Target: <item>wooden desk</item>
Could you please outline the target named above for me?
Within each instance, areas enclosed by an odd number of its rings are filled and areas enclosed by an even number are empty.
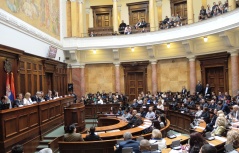
[[[98,132],[103,131],[108,131],[117,129],[121,129],[125,127],[125,125],[126,127],[128,123],[127,122],[115,117],[100,117],[98,120],[98,127],[97,127],[94,129]],[[102,126],[104,125],[109,125],[107,126]]]
[[[0,152],[3,153],[9,151],[13,145],[18,144],[24,144],[24,152],[35,152],[36,147],[38,146],[39,142],[44,135],[51,130],[63,124],[63,106],[70,105],[74,101],[73,97],[67,97],[65,98],[59,98],[54,100],[38,103],[32,105],[16,108],[5,110],[1,110],[0,113]]]
[[[93,104],[89,105],[85,105],[85,118],[97,118],[97,112],[102,113],[100,112],[104,113],[102,112],[106,113],[109,112],[111,107],[112,107],[116,110],[120,109],[119,108],[119,104],[100,104],[94,105],[96,104]]]

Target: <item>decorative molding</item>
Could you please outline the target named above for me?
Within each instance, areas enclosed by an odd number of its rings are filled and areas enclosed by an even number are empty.
[[[86,8],[85,11],[86,14],[90,14],[90,8]]]
[[[195,61],[196,57],[193,55],[186,57],[190,60],[188,61]]]
[[[79,3],[82,4],[84,3],[84,0],[78,0]]]
[[[194,46],[193,41],[189,40],[185,41],[182,41],[182,44],[184,48],[186,53],[189,54],[193,52],[193,44]]]
[[[147,46],[146,48],[148,53],[148,57],[151,59],[154,59],[155,58],[155,54],[153,46]]]
[[[230,38],[228,33],[224,32],[223,32],[219,34],[219,36],[223,41],[224,45],[228,47],[233,47],[233,46],[232,43],[233,45],[232,40],[233,42],[232,38]]]
[[[157,60],[151,60],[150,63],[153,64],[157,64]]]
[[[0,10],[0,23],[1,23],[18,31],[30,36],[39,40],[43,42],[56,47],[60,49],[62,49],[62,43],[58,40],[43,32],[34,27],[27,23],[17,18],[1,9]]]
[[[117,6],[118,12],[121,12],[121,8],[122,4],[118,4]]]
[[[69,51],[70,55],[70,60],[73,61],[77,61],[77,58],[76,51]]]
[[[162,5],[162,0],[156,0],[156,5],[157,7],[161,7]]]
[[[115,62],[113,63],[116,67],[120,66],[120,62]]]
[[[237,49],[233,49],[229,50],[226,52],[230,53],[231,56],[238,56],[239,50]]]
[[[113,51],[113,59],[115,60],[119,60],[119,49],[115,49],[111,50]]]

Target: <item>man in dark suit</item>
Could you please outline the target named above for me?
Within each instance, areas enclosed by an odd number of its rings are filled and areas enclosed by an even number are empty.
[[[229,115],[233,122],[238,122],[239,120],[239,106],[237,105],[232,106],[233,110],[232,111]]]
[[[8,100],[6,96],[2,96],[1,98],[0,105],[0,110],[8,109],[6,107],[7,103],[7,99]]]
[[[22,93],[19,93],[13,103],[13,108],[18,107],[24,106],[23,105],[23,97]]]
[[[137,112],[136,117],[137,118],[132,125],[132,127],[136,127],[141,125],[143,122],[141,118],[141,114],[139,112],[138,114]]]
[[[210,122],[206,125],[205,132],[209,131],[213,131],[214,127],[213,127],[215,124],[217,117],[217,109],[214,109],[214,110],[213,114],[214,113],[213,117],[212,117]]]
[[[31,97],[32,102],[37,102],[38,103],[42,101],[42,99],[41,95],[42,95],[40,91],[37,91],[35,96]]]
[[[201,6],[201,9],[199,15],[199,20],[203,20],[206,19],[206,14],[207,16],[206,9],[204,9],[204,6]]]
[[[116,153],[122,153],[122,149],[126,147],[132,147],[134,152],[135,153],[140,153],[139,146],[140,146],[139,142],[138,142],[134,140],[132,140],[132,134],[129,132],[125,132],[123,136],[124,137],[124,141],[119,143],[119,147],[117,148]]]
[[[210,98],[211,96],[211,87],[210,89],[209,84],[206,84],[206,86],[204,92],[206,98]]]
[[[203,93],[203,87],[200,81],[198,81],[198,84],[196,86],[196,94],[198,95]]]
[[[91,127],[90,130],[90,134],[86,136],[85,141],[98,141],[102,139],[97,135],[95,133],[95,127]]]
[[[187,93],[187,88],[186,90],[185,86],[182,87],[182,93],[181,91],[182,95],[186,95]]]
[[[52,91],[50,90],[48,90],[48,94],[44,97],[45,101],[52,100],[53,98]]]

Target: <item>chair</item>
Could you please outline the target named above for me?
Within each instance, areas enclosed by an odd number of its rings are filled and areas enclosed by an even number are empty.
[[[155,151],[158,150],[158,144],[152,144],[151,147],[151,151]]]
[[[122,148],[122,153],[133,153],[133,148],[131,147],[124,147],[126,148]]]
[[[144,139],[144,137],[140,136],[136,138],[136,141],[140,142],[140,141]]]
[[[125,140],[120,139],[118,141],[117,139],[117,144],[118,144],[123,141]]]

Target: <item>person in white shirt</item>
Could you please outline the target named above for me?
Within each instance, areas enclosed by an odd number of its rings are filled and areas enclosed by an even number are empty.
[[[98,99],[99,99],[98,104],[103,104],[103,101],[101,96],[99,96]]]
[[[163,110],[164,110],[164,107],[160,99],[158,102],[157,108]]]
[[[155,113],[153,111],[153,107],[149,107],[148,111],[145,117],[147,119],[151,120],[155,119]]]
[[[167,148],[166,144],[166,140],[162,138],[162,133],[159,131],[161,130],[155,129],[152,131],[152,139],[150,140],[149,141],[151,145],[154,144],[158,144],[158,150],[162,151],[160,150]]]
[[[131,34],[131,28],[128,24],[124,31],[124,34]]]
[[[143,102],[141,98],[142,97],[138,97],[137,103],[141,105],[143,104]]]
[[[31,95],[28,91],[25,95],[24,100],[23,98],[23,103],[24,107],[26,105],[32,105],[33,103],[30,97],[31,97]]]
[[[197,108],[198,110],[195,115],[196,118],[199,118],[199,115],[200,117],[203,111],[203,107],[202,106],[198,106]]]

